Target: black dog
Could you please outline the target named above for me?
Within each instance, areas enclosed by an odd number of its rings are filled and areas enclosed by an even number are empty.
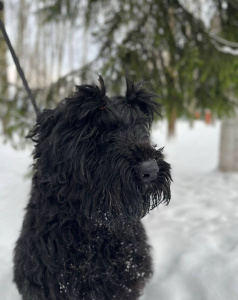
[[[153,100],[154,95],[145,91],[141,84],[133,84],[127,80],[127,91],[125,97],[115,97],[111,99],[107,97],[103,79],[99,77],[101,89],[96,86],[88,85],[77,86],[76,93],[63,101],[54,110],[46,110],[41,114],[35,127],[29,135],[36,144],[34,154],[35,161],[31,195],[27,208],[22,230],[15,249],[14,265],[14,279],[24,300],[119,300],[136,300],[141,294],[145,284],[152,274],[150,248],[146,242],[146,235],[140,219],[161,202],[169,203],[170,197],[170,166],[163,160],[162,149],[157,149],[150,144],[150,130],[154,113],[158,113],[159,105]]]

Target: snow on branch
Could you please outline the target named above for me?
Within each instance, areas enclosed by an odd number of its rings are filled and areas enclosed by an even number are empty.
[[[214,45],[216,49],[220,52],[233,55],[236,56],[238,56],[238,48],[236,49],[230,48],[232,47],[224,46],[223,47],[219,46],[216,42],[213,42]]]
[[[212,42],[216,49],[220,52],[233,55],[236,56],[238,56],[238,43],[236,42],[232,42],[218,36],[214,34],[209,34],[209,35],[212,40]]]
[[[209,36],[216,41],[224,45],[225,46],[233,47],[237,47],[238,49],[238,42],[232,42],[223,38],[220,37],[214,34],[210,33]]]

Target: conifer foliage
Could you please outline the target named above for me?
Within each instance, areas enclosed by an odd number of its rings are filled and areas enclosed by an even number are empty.
[[[164,107],[164,115],[169,121],[170,134],[173,134],[176,119],[182,116],[193,120],[196,109],[203,111],[210,108],[214,115],[219,117],[231,112],[234,107],[234,98],[237,94],[238,84],[238,46],[236,38],[238,34],[238,6],[234,0],[212,0],[207,2],[195,1],[169,0],[159,1],[117,0],[113,1],[103,0],[91,0],[85,1],[71,0],[42,0],[38,6],[37,17],[41,20],[38,24],[41,28],[50,24],[71,24],[71,30],[76,32],[80,26],[89,32],[93,34],[95,43],[88,46],[88,50],[98,48],[98,54],[92,62],[80,67],[76,67],[67,74],[43,86],[35,86],[34,91],[40,107],[52,107],[64,97],[69,90],[73,90],[73,85],[77,83],[91,83],[96,73],[102,74],[114,92],[119,94],[125,85],[125,76],[135,82],[143,80],[150,83],[155,93],[159,95],[160,101]],[[16,89],[11,101],[2,96],[0,105],[4,107],[2,119],[6,123],[11,121],[14,130],[21,128],[29,129],[29,121],[25,121],[16,126],[17,122],[19,103],[24,103],[20,112],[21,119],[29,120],[29,116],[32,111],[23,91]],[[78,51],[82,51],[84,41],[72,39],[66,46],[70,47],[77,42]],[[207,22],[202,13],[204,6],[210,5],[211,15]],[[5,126],[5,133],[10,133],[10,127]]]

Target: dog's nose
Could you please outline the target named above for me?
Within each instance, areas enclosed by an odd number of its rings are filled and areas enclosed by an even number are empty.
[[[141,163],[139,167],[139,172],[141,177],[144,183],[145,182],[149,182],[155,179],[157,176],[159,169],[158,165],[157,165],[156,161],[151,159],[152,160],[148,160]]]

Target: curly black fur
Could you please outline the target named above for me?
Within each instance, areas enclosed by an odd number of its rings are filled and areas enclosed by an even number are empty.
[[[145,91],[141,84],[135,85],[127,80],[127,91],[125,97],[107,98],[103,79],[99,77],[101,88],[91,85],[78,86],[74,94],[63,101],[53,110],[44,110],[29,136],[36,144],[34,152],[35,166],[30,200],[28,204],[21,234],[16,244],[14,262],[14,279],[24,300],[113,300],[136,300],[141,293],[146,282],[152,274],[150,248],[147,244],[145,232],[140,220],[148,212],[162,202],[168,203],[170,199],[170,166],[163,160],[162,149],[157,149],[150,144],[150,130],[154,113],[159,111],[159,106],[154,100],[154,95]],[[144,184],[139,174],[139,167],[142,162],[152,159],[156,161],[159,171],[154,181]]]

